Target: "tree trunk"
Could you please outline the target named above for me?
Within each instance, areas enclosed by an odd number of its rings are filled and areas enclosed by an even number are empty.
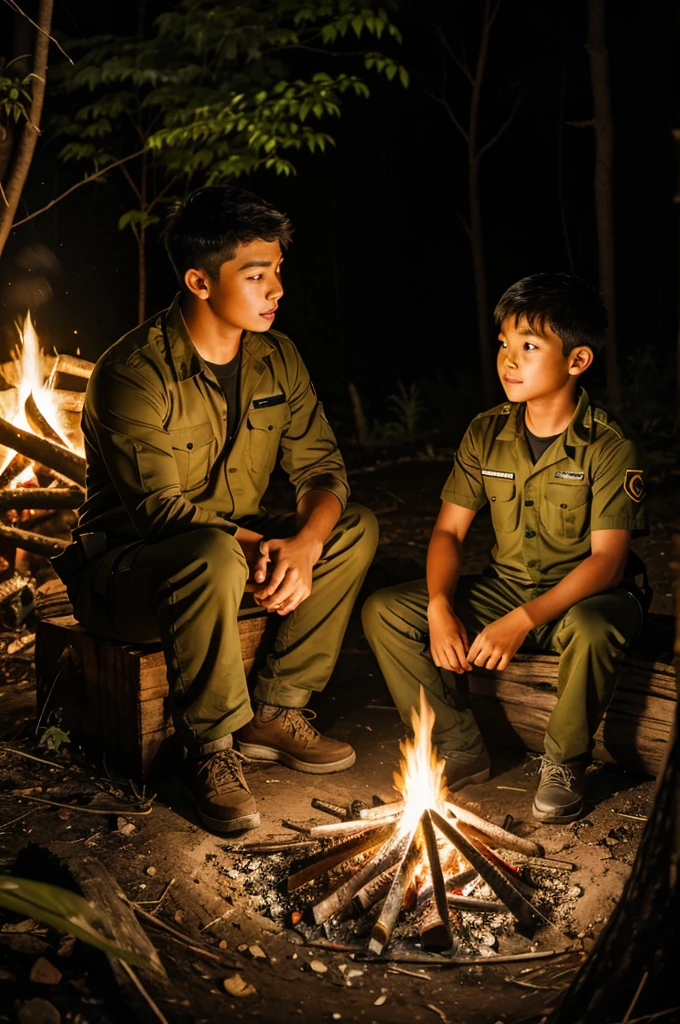
[[[676,157],[676,169],[678,177],[673,202],[675,206],[678,219],[677,227],[678,231],[678,245],[677,249],[678,271],[680,271],[680,129],[676,128],[671,131],[675,143]],[[680,287],[678,293],[678,311],[676,348],[675,385],[675,395],[676,401],[675,408],[676,422],[680,425]]]
[[[147,279],[146,268],[146,229],[140,224],[137,241],[138,245],[138,323],[143,322],[145,318],[146,304]]]
[[[479,51],[472,87],[468,136],[468,175],[470,214],[470,229],[477,310],[478,335],[483,389],[483,399],[486,406],[493,406],[496,389],[495,367],[490,346],[489,314],[487,292],[487,281],[479,182],[479,162],[480,158],[479,133],[479,111],[482,85],[488,51],[489,38],[495,14],[491,9],[491,0],[485,0]]]
[[[605,28],[605,0],[588,0],[588,34],[586,46],[589,58],[591,83],[593,96],[593,123],[595,135],[595,155],[594,188],[598,249],[599,284],[609,312],[609,326],[606,351],[606,373],[608,400],[614,407],[621,404],[621,388],[617,354],[614,227],[613,212],[613,185],[612,176],[614,140]]]
[[[666,763],[657,780],[656,797],[630,877],[622,896],[591,954],[573,981],[560,1006],[548,1019],[548,1024],[604,1024],[659,1014],[659,1023],[678,1019],[664,1012],[680,1005],[677,984],[677,951],[680,946],[680,739],[676,711],[676,723],[670,738]],[[676,673],[680,679],[680,636],[676,633],[675,656]],[[674,537],[676,563],[680,562],[680,533]],[[680,625],[680,591],[678,587],[678,621]]]
[[[28,121],[24,124],[15,159],[5,190],[6,204],[0,201],[0,256],[3,250],[11,229],[25,182],[30,168],[38,137],[44,99],[49,45],[53,8],[53,0],[40,0],[39,4],[33,65],[32,98]]]

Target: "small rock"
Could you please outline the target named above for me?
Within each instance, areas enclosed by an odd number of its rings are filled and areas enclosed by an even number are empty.
[[[61,981],[62,973],[44,957],[40,957],[34,963],[31,969],[29,977],[31,982],[48,985],[56,985]]]
[[[116,824],[117,829],[122,835],[127,836],[131,835],[136,829],[135,824],[126,820],[124,817],[117,817]]]
[[[573,885],[567,892],[567,897],[572,898],[577,898],[583,895],[583,889],[578,885]]]
[[[228,944],[226,940],[222,939],[219,943],[219,949],[224,950],[228,948]]]
[[[36,923],[33,919],[27,918],[15,923],[7,923],[2,926],[2,931],[8,933],[27,933],[35,930],[37,927]]]
[[[183,912],[181,910],[177,910],[174,914],[173,916],[176,923],[182,923],[184,916]]]
[[[267,955],[262,949],[259,945],[252,945],[248,947],[250,955],[255,959],[267,959]]]
[[[67,935],[61,939],[58,949],[57,954],[60,957],[68,957],[72,955],[76,940],[75,936]]]
[[[387,996],[386,994],[382,994],[375,1000],[373,1005],[377,1006],[381,1006],[386,1002]]]
[[[294,926],[298,924],[301,920],[303,915],[300,911],[296,910],[291,912],[290,919],[292,925]]]
[[[240,974],[237,973],[224,980],[223,985],[226,992],[233,997],[242,998],[256,994],[256,988],[244,980]]]
[[[58,811],[57,816],[60,820],[65,821],[71,817],[72,811],[65,808],[63,808]]]
[[[153,866],[149,866],[148,868],[147,866],[146,872],[147,876],[151,877],[155,877],[157,873],[157,869]]]
[[[33,998],[22,1004],[18,1010],[17,1017],[19,1024],[61,1024],[61,1014],[55,1006],[46,1000],[39,998]]]
[[[242,943],[238,945],[237,950],[242,953],[246,951],[248,948],[248,944],[246,943]]]
[[[335,1020],[341,1020],[341,1014],[337,1012],[336,1012],[332,1014],[332,1019]]]
[[[312,960],[309,964],[309,968],[314,972],[318,974],[324,974],[329,970],[326,964],[319,960]]]

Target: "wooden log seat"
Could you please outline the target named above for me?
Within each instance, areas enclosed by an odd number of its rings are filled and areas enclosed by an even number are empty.
[[[160,645],[126,645],[89,634],[70,614],[38,619],[36,638],[37,713],[45,719],[51,709],[60,709],[62,728],[92,757],[106,760],[106,764],[129,778],[142,781],[168,761],[167,755],[179,751],[172,739],[174,728],[169,708],[165,660]],[[270,644],[267,626],[272,617],[249,601],[247,594],[239,614],[239,631],[244,667],[248,676],[261,662]]]
[[[678,693],[674,668],[670,661],[673,643],[673,620],[671,616],[650,616],[650,630],[655,636],[646,635],[624,660],[621,678],[612,701],[597,734],[593,753],[595,758],[656,775],[660,770],[675,714]],[[489,744],[522,745],[529,750],[542,751],[544,734],[549,716],[556,703],[556,685],[559,656],[550,654],[518,654],[505,670],[493,672],[477,669],[468,676],[470,703]],[[669,660],[653,660],[655,654]]]

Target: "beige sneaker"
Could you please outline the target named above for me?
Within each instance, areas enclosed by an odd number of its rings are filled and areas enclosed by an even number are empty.
[[[215,831],[230,832],[256,828],[260,825],[260,817],[255,800],[250,791],[243,775],[241,754],[232,749],[226,749],[209,755],[186,761],[184,769],[186,789],[195,801],[198,816],[204,824]]]
[[[309,722],[314,713],[307,709],[281,708],[262,704],[257,707],[253,719],[235,734],[241,752],[248,757],[277,762],[302,772],[316,774],[330,773],[347,769],[355,763],[356,753],[349,744],[322,736]]]

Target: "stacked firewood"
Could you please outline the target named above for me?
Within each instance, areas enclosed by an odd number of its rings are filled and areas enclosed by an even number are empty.
[[[84,499],[85,459],[67,447],[63,439],[41,413],[33,397],[29,395],[24,407],[26,420],[31,429],[25,430],[0,416],[0,445],[15,453],[0,476],[0,538],[6,546],[49,557],[58,554],[66,545],[66,541],[22,528],[19,524],[27,511],[46,513],[77,509]],[[50,375],[55,386],[52,392],[60,407],[79,421],[84,399],[84,389],[94,364],[77,357],[59,354]],[[17,477],[32,464],[39,486],[11,487]]]

